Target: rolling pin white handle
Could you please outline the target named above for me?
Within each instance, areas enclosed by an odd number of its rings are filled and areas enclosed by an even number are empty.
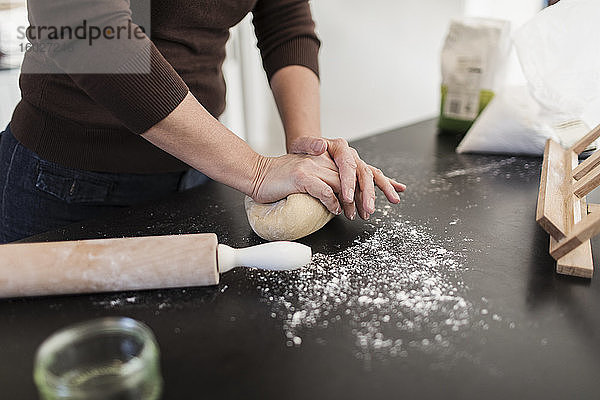
[[[258,268],[268,270],[275,270],[279,271],[297,269],[310,263],[312,255],[311,248],[302,244],[294,242],[282,241],[267,243],[251,247],[239,249],[235,249],[219,243],[217,253],[219,273],[223,273],[240,266]]]

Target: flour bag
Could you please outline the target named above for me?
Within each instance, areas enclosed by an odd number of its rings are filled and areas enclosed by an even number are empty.
[[[493,97],[495,90],[504,82],[505,72],[505,62],[508,57],[510,49],[510,25],[508,21],[477,18],[464,18],[451,22],[441,55],[442,69],[442,97],[439,124],[440,130],[464,133],[470,128],[473,122]]]
[[[457,152],[495,153],[543,155],[545,141],[550,137],[568,148],[600,122],[600,31],[597,27],[597,21],[600,14],[600,0],[563,0],[557,4],[542,11],[515,34],[514,42],[524,75],[528,83],[528,90],[511,88],[506,88],[501,96],[493,100],[475,123],[458,147]],[[598,147],[594,143],[591,148]]]

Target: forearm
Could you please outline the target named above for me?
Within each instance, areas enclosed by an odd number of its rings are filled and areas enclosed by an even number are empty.
[[[188,93],[182,103],[166,118],[151,128],[142,135],[145,139],[213,179],[232,187],[246,194],[250,195],[255,191],[256,181],[261,164],[262,157],[255,152],[243,141],[208,113],[192,94]]]
[[[286,145],[288,152],[295,139],[304,136],[321,137],[320,118],[320,99],[319,80],[316,74],[305,66],[291,65],[281,69],[274,74],[270,82],[272,90],[284,128],[286,137]]]

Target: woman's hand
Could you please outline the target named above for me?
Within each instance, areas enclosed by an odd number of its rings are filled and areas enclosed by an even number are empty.
[[[356,150],[349,146],[345,139],[328,139],[306,136],[297,139],[290,145],[290,153],[312,155],[334,163],[339,171],[340,190],[336,191],[339,195],[346,217],[353,220],[357,212],[361,218],[366,219],[375,212],[375,185],[384,193],[390,203],[396,204],[400,202],[398,192],[402,192],[406,189],[405,185],[385,176],[379,169],[365,163],[359,156]]]
[[[342,209],[336,195],[341,189],[339,175],[335,163],[330,159],[324,157],[296,154],[290,154],[278,157],[268,157],[260,156],[255,163],[254,170],[253,189],[249,195],[256,201],[262,203],[270,203],[284,198],[290,194],[299,193],[307,193],[321,201],[329,211],[337,215],[341,214]]]

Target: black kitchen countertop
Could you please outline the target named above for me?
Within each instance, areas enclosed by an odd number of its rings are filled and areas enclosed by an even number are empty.
[[[317,263],[302,273],[273,273],[238,269],[223,275],[219,286],[120,293],[0,300],[0,399],[33,399],[37,396],[32,377],[33,358],[38,345],[54,331],[72,323],[104,316],[128,316],[144,322],[154,330],[160,347],[165,399],[229,398],[284,399],[398,398],[507,399],[600,398],[600,281],[558,276],[548,252],[548,235],[534,223],[541,158],[455,154],[456,137],[438,133],[434,121],[427,121],[354,142],[362,157],[409,186],[400,205],[388,207],[380,195],[377,213],[367,222],[336,218],[320,231],[300,241],[311,246]],[[81,223],[37,236],[30,240],[41,241],[207,232],[216,232],[220,242],[239,248],[261,242],[246,222],[242,194],[213,182],[157,203],[126,209],[114,216]],[[594,257],[598,259],[598,242],[593,241]]]

